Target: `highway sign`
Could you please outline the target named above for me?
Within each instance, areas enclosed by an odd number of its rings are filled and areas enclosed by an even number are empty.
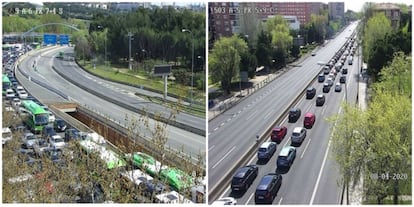
[[[53,44],[54,45],[56,44],[57,36],[58,35],[52,34],[44,34],[43,37],[43,41],[45,45]]]
[[[68,45],[69,43],[69,36],[67,35],[60,35],[59,37],[60,45]]]

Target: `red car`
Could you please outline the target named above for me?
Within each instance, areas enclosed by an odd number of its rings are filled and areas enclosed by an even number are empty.
[[[304,123],[304,127],[308,129],[313,127],[313,126],[315,122],[315,114],[309,112],[305,114]]]
[[[272,141],[277,143],[278,145],[281,142],[286,135],[287,133],[287,128],[284,126],[276,126],[278,127],[274,127],[271,134],[271,139]]]

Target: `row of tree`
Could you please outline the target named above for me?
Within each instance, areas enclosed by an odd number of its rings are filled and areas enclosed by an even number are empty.
[[[334,123],[333,136],[333,150],[347,192],[357,185],[362,185],[364,202],[382,204],[391,196],[393,204],[399,204],[401,195],[412,195],[411,180],[412,133],[411,129],[412,121],[411,116],[412,112],[411,95],[412,58],[411,41],[411,17],[407,18],[408,13],[402,5],[400,26],[396,25],[392,26],[390,20],[381,12],[373,12],[374,5],[367,3],[365,7],[365,14],[362,23],[360,36],[363,41],[363,51],[364,59],[368,64],[368,71],[373,83],[369,90],[368,108],[364,109],[350,105],[343,105],[343,113],[336,116],[330,120]]]

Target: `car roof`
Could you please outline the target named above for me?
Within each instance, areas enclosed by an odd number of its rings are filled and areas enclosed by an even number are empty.
[[[304,127],[295,127],[293,130],[293,132],[300,133],[303,128]]]
[[[269,185],[273,179],[273,175],[265,175],[262,179],[257,187],[258,190],[266,190]]]
[[[263,144],[259,147],[262,148],[268,148],[271,144],[272,146],[272,142],[266,142],[262,143]]]
[[[314,116],[314,114],[310,112],[307,112],[305,115],[305,117],[309,117]]]
[[[336,86],[340,86],[341,84],[340,83],[336,83]]]
[[[318,98],[323,98],[324,96],[325,95],[321,94],[316,97]]]
[[[279,155],[280,156],[288,156],[289,152],[292,148],[295,149],[295,147],[289,146],[285,146],[281,151]]]

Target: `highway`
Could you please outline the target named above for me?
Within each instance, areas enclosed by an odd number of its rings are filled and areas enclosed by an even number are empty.
[[[123,125],[128,124],[125,120],[126,115],[128,115],[129,119],[134,118],[136,121],[141,115],[116,105],[101,98],[91,93],[85,91],[74,85],[57,74],[52,68],[55,58],[52,56],[56,55],[62,48],[56,48],[50,50],[36,53],[24,59],[20,65],[21,70],[23,70],[32,77],[38,80],[41,80],[49,86],[58,90],[70,97],[72,101],[74,101],[106,116],[121,123]],[[204,136],[201,136],[184,130],[179,128],[167,125],[166,129],[166,133],[168,137],[167,146],[180,151],[183,147],[185,153],[195,158],[197,154],[205,152],[206,141]],[[154,131],[155,121],[149,118],[148,122],[149,130],[142,126],[139,130],[141,135],[148,139],[152,137],[151,131]],[[28,91],[36,97],[44,97],[44,95],[46,89],[39,87],[26,87]],[[35,59],[36,60],[37,66],[37,73],[32,67]],[[129,95],[128,94],[120,93],[121,98]],[[50,98],[46,101],[54,102]],[[136,102],[141,101],[136,98]],[[75,73],[76,73],[76,70],[71,70]],[[23,83],[19,77],[19,81]]]
[[[334,39],[330,40],[326,45],[318,50],[316,56],[309,57],[297,66],[289,70],[272,82],[223,114],[209,122],[209,144],[208,148],[209,164],[209,189],[216,186],[225,173],[230,171],[236,162],[245,155],[251,146],[255,145],[255,138],[257,134],[262,135],[291,104],[296,97],[307,87],[310,82],[314,81],[321,68],[317,62],[328,62],[347,40],[357,26],[353,23]],[[273,203],[288,204],[339,204],[340,190],[337,184],[337,171],[328,150],[330,131],[330,125],[323,119],[338,113],[340,104],[345,92],[335,93],[333,86],[326,96],[326,104],[322,107],[315,107],[315,97],[311,100],[300,100],[296,105],[303,110],[301,117],[296,123],[287,123],[286,119],[279,123],[288,127],[288,133],[271,160],[264,165],[259,165],[259,175],[246,193],[239,195],[230,194],[229,186],[219,186],[226,189],[221,196],[232,196],[238,198],[238,204],[254,204],[254,190],[263,175],[271,172],[275,172],[277,156],[283,146],[290,143],[290,136],[295,126],[303,126],[303,114],[310,111],[315,113],[317,120],[314,127],[308,131],[307,137],[301,147],[298,147],[296,160],[289,172],[283,175],[283,183],[278,195]],[[348,92],[348,100],[351,100],[352,95],[357,93],[352,82],[354,77],[358,70],[354,69],[356,64],[349,68],[347,78],[349,91],[355,90],[354,93]],[[318,94],[322,93],[322,84],[315,82],[315,86]],[[250,163],[256,163],[256,154],[254,154]],[[335,82],[339,81],[339,74]]]

